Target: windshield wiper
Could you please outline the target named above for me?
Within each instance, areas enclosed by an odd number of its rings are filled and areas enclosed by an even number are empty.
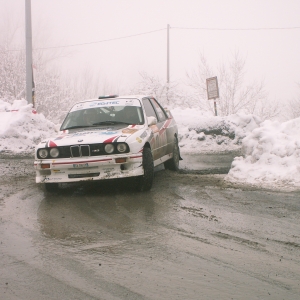
[[[103,121],[101,122],[94,123],[90,125],[79,125],[67,127],[62,129],[63,130],[73,129],[80,128],[94,127],[100,125],[109,125],[120,124],[124,124],[129,125],[133,123],[118,121]]]
[[[120,124],[127,124],[127,125],[131,124],[131,123],[119,121],[103,121],[101,122],[93,123],[93,125],[104,125],[102,124],[106,125],[105,124],[109,125]]]
[[[82,128],[91,127],[91,125],[78,125],[76,126],[72,126],[61,129],[63,130],[74,129],[78,128]]]

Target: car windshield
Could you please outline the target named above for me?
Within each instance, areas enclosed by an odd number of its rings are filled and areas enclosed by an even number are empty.
[[[144,118],[142,108],[138,99],[117,99],[112,101],[102,100],[89,101],[77,104],[73,107],[66,117],[60,129],[61,130],[98,126],[105,125],[123,124],[124,125],[139,125],[144,124]]]

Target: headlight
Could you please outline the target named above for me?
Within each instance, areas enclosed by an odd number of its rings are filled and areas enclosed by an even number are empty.
[[[39,149],[38,151],[38,155],[43,159],[45,159],[48,155],[48,150],[46,149]]]
[[[104,148],[106,153],[110,154],[114,152],[114,148],[113,144],[106,144]]]
[[[121,153],[125,152],[127,148],[125,143],[121,143],[117,145],[117,150]]]
[[[59,150],[56,148],[51,148],[50,152],[50,156],[53,158],[57,158],[59,155]]]

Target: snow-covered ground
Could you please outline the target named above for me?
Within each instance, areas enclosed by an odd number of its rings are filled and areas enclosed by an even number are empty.
[[[39,143],[40,140],[52,135],[55,134],[55,124],[46,119],[42,114],[37,114],[33,113],[32,104],[27,104],[27,100],[15,100],[12,105],[0,99],[0,153],[3,152],[19,155],[26,154],[33,154],[35,145]]]
[[[184,109],[178,108],[171,111],[178,124],[179,132],[179,145],[182,153],[221,152],[241,149],[243,155],[234,159],[232,166],[225,180],[242,184],[248,184],[271,188],[294,189],[300,189],[300,118],[295,119],[282,123],[267,121],[262,122],[259,118],[251,114],[241,113],[225,117],[218,117],[206,114],[197,109]],[[33,113],[32,107],[24,100],[16,100],[12,105],[0,99],[0,153],[9,153],[16,156],[26,154],[33,155],[35,146],[40,140],[54,135],[58,126],[48,120],[41,114]]]

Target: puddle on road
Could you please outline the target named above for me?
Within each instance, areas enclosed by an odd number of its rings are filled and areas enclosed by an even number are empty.
[[[186,153],[181,155],[183,159],[180,163],[180,173],[199,174],[227,174],[229,171],[233,160],[235,156],[240,156],[240,152],[236,152],[222,153],[213,153],[209,154],[205,153]]]

